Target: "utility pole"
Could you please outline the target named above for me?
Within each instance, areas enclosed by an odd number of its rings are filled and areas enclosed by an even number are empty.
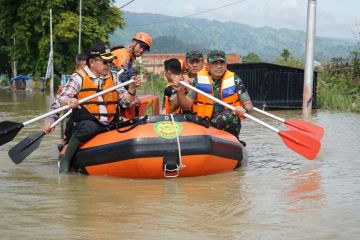
[[[306,53],[305,66],[304,81],[303,98],[303,102],[302,111],[305,118],[311,117],[312,107],[313,85],[314,61],[314,42],[315,38],[316,18],[316,0],[308,0],[307,19],[306,45]]]
[[[50,44],[51,62],[51,70],[50,87],[50,96],[52,100],[54,97],[54,68],[53,64],[54,60],[53,47],[53,43],[52,26],[52,9],[50,9]]]
[[[81,52],[81,37],[82,21],[82,0],[80,0],[79,13],[79,33],[78,48],[78,54],[82,53]]]
[[[13,39],[14,46],[14,50],[13,63],[13,77],[16,77],[17,75],[17,66],[15,54],[16,43],[15,36]]]

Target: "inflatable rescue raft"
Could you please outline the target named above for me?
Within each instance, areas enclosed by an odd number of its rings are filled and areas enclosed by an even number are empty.
[[[208,126],[204,120],[192,115],[175,114],[177,115],[161,115],[148,117],[136,118],[124,123],[118,128],[98,135],[87,142],[78,150],[72,162],[72,168],[81,173],[91,175],[103,175],[127,178],[154,178],[198,176],[232,171],[240,166],[246,155],[244,146],[230,133]]]

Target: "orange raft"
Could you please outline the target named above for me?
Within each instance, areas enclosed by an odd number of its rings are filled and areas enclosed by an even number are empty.
[[[133,120],[133,126],[123,127],[118,130],[112,130],[98,135],[84,144],[77,153],[72,162],[72,167],[77,171],[84,174],[95,175],[103,175],[127,178],[150,178],[183,177],[198,176],[231,171],[239,167],[246,156],[244,146],[240,144],[236,137],[227,132],[200,123],[197,118],[181,114],[173,115],[174,123],[169,115],[164,115],[152,116],[144,120],[139,118]],[[132,128],[125,132],[121,131]]]

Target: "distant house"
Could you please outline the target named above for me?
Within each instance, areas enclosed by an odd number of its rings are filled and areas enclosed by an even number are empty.
[[[141,62],[144,69],[148,72],[154,73],[157,74],[162,74],[164,71],[164,61],[171,58],[176,58],[180,60],[184,60],[185,58],[185,53],[165,53],[163,54],[144,54],[141,58]],[[241,59],[240,55],[234,54],[227,54],[227,60],[228,64],[230,64],[241,63]],[[205,57],[206,60],[206,54],[204,57]]]
[[[25,90],[26,88],[26,80],[27,82],[30,78],[31,77],[21,74],[16,76],[12,78],[11,77],[12,82],[12,86],[13,90]]]
[[[164,71],[164,61],[171,58],[176,58],[180,60],[184,60],[185,58],[185,54],[183,53],[171,53],[169,54],[144,54],[141,58],[141,63],[144,69],[148,72],[158,74],[162,74]]]

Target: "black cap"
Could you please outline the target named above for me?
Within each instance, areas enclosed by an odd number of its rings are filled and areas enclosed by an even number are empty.
[[[164,65],[165,71],[170,71],[174,74],[181,74],[182,72],[181,64],[179,60],[175,58],[170,58],[172,59],[168,59],[164,61]]]
[[[90,47],[88,53],[89,58],[93,58],[98,57],[102,58],[103,60],[110,61],[114,59],[115,57],[111,52],[109,48],[102,42],[97,42],[91,46]]]

